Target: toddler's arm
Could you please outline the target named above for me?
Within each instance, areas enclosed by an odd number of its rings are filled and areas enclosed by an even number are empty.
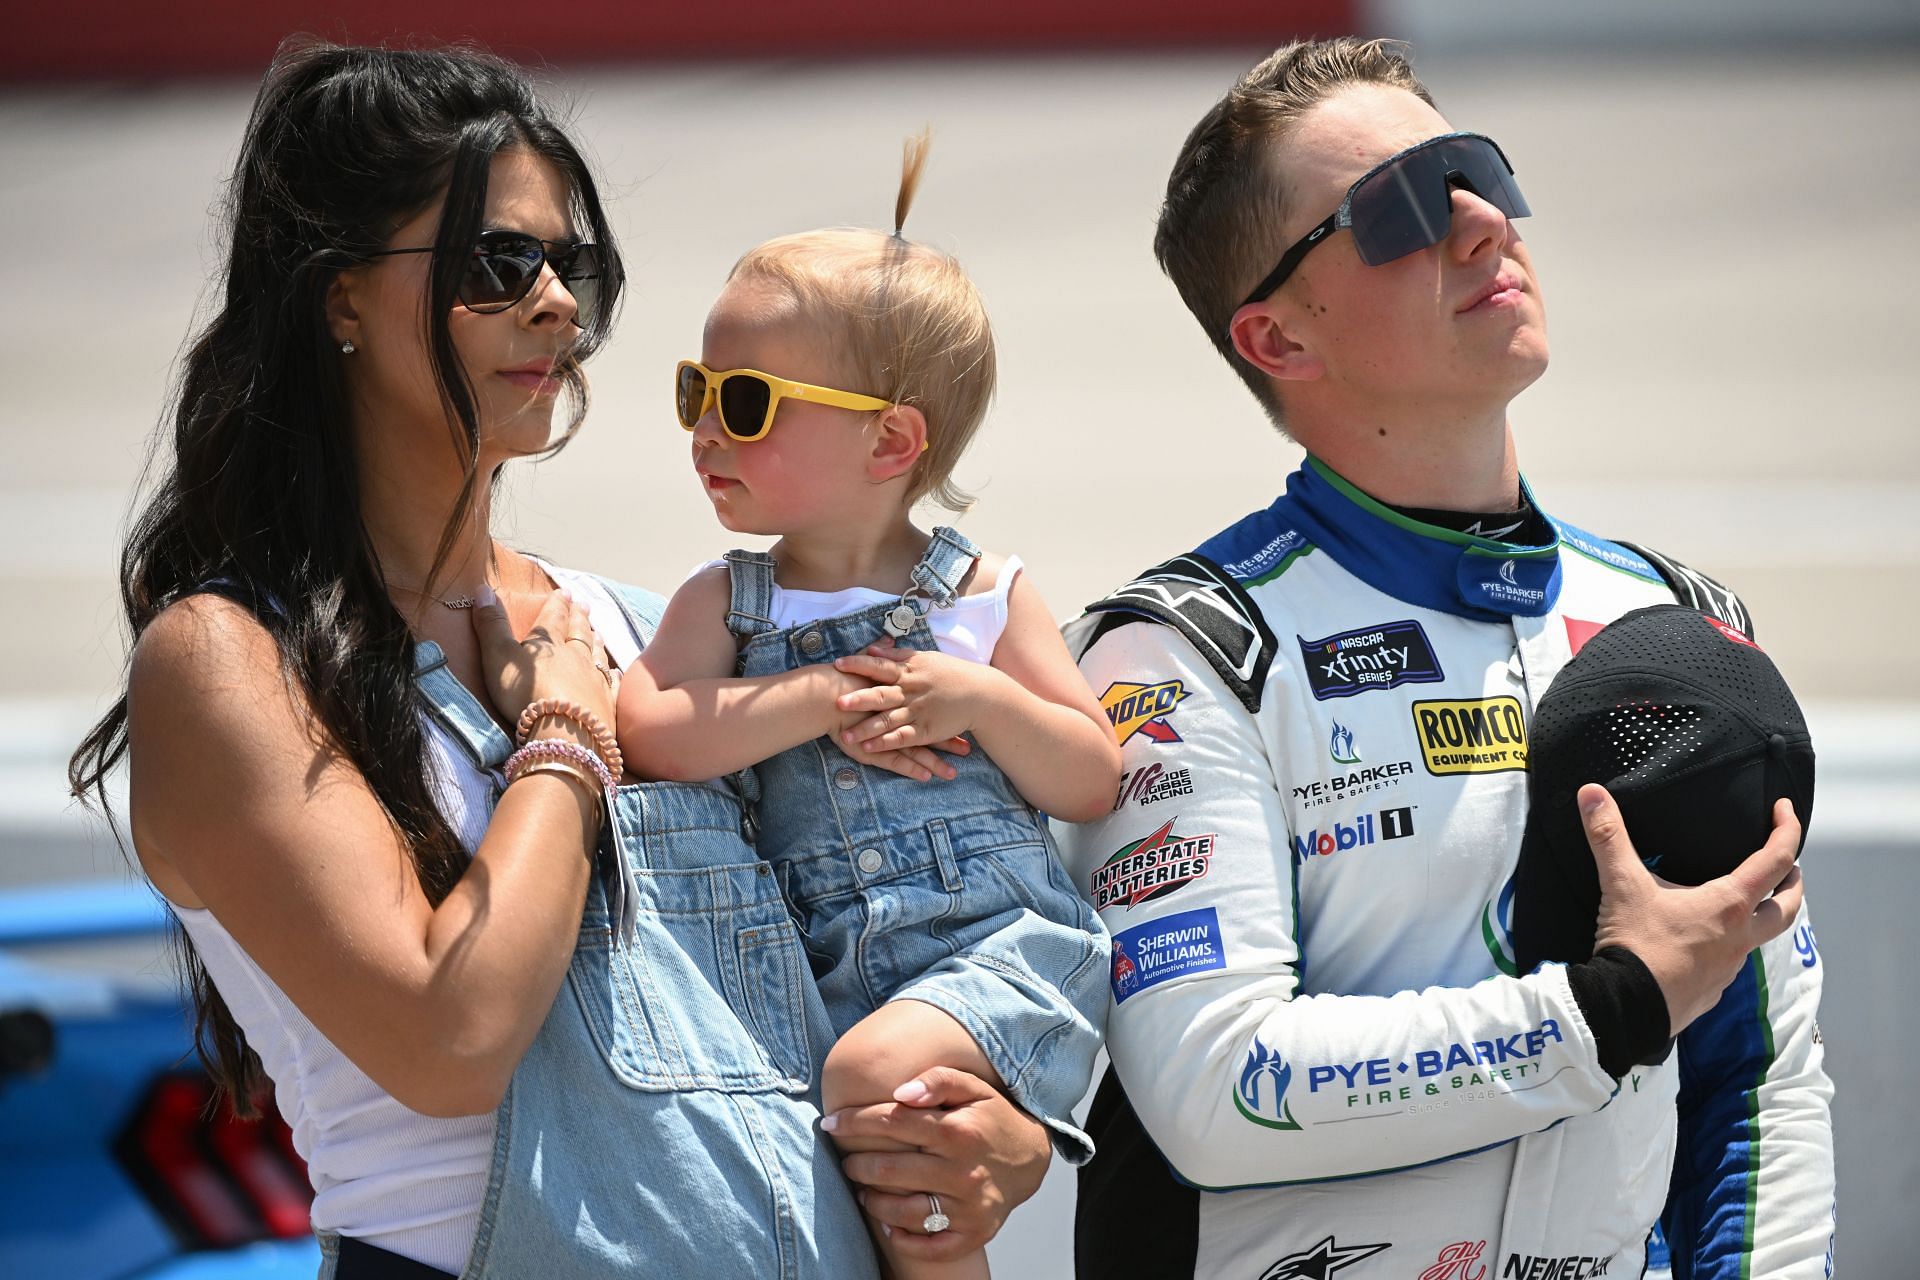
[[[1009,591],[1007,622],[988,667],[935,652],[916,652],[878,647],[835,663],[841,670],[876,681],[875,687],[840,695],[843,710],[875,712],[842,735],[844,741],[867,752],[914,747],[969,731],[1030,803],[1063,821],[1086,821],[1110,812],[1120,777],[1120,753],[1110,724],[1076,667],[1040,596],[1021,571]]]
[[[653,641],[622,677],[616,710],[616,734],[629,769],[641,778],[695,782],[725,776],[820,735],[835,733],[848,718],[835,706],[836,695],[867,683],[822,663],[764,677],[735,678],[736,644],[724,621],[731,600],[727,571],[721,566],[695,574],[672,596]],[[952,766],[923,748],[869,759],[874,764],[918,778],[953,775]]]

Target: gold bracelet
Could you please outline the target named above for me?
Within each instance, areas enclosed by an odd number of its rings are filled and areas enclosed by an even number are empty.
[[[536,760],[524,766],[516,776],[523,777],[537,773],[552,773],[564,776],[579,784],[590,795],[596,815],[604,815],[605,793],[598,779],[593,777],[579,765],[564,759]]]

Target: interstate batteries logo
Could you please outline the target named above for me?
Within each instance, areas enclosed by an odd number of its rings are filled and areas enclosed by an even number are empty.
[[[1116,905],[1128,908],[1169,895],[1208,873],[1215,842],[1215,834],[1177,835],[1172,831],[1177,819],[1171,820],[1143,839],[1122,846],[1091,874],[1090,885],[1095,905],[1099,910]]]
[[[1169,721],[1170,714],[1191,695],[1179,679],[1154,683],[1112,682],[1100,697],[1100,705],[1112,724],[1119,743],[1123,746],[1138,734],[1160,744],[1179,742],[1181,738]]]
[[[1313,641],[1296,635],[1311,692],[1316,700],[1348,697],[1374,689],[1389,689],[1405,683],[1436,682],[1444,675],[1422,627],[1414,620],[1402,620],[1337,634]]]
[[[1479,699],[1414,701],[1411,712],[1428,773],[1439,776],[1525,770],[1527,761],[1527,741],[1523,714],[1518,698],[1507,695]]]

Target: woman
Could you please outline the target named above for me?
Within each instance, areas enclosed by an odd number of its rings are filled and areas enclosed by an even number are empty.
[[[518,554],[491,538],[492,490],[503,463],[563,445],[585,408],[581,362],[604,340],[623,274],[589,171],[514,67],[471,52],[385,52],[310,44],[282,50],[258,95],[229,194],[229,263],[222,307],[189,350],[174,416],[170,471],[133,530],[123,561],[123,596],[136,643],[126,693],[74,756],[75,789],[96,791],[126,755],[135,852],[182,923],[203,1056],[240,1101],[268,1078],[313,1176],[324,1275],[872,1275],[874,1260],[812,1100],[828,1032],[805,961],[731,789],[661,784],[606,789],[613,683],[649,633],[659,600]],[[925,1154],[849,1160],[848,1175],[896,1184],[862,1193],[867,1212],[893,1227],[918,1228],[935,1193],[953,1228],[914,1242],[929,1257],[974,1249],[1039,1182],[1045,1134],[979,1082],[947,1072],[902,1090],[912,1106],[868,1108],[836,1123],[900,1136]],[[556,442],[555,406],[572,406]]]

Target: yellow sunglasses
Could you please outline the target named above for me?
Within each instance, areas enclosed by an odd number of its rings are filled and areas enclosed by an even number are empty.
[[[679,424],[691,432],[717,399],[721,424],[728,437],[748,443],[766,438],[780,402],[786,397],[854,410],[879,410],[892,406],[889,400],[785,379],[752,369],[713,371],[694,360],[681,360],[676,367],[675,404]]]

